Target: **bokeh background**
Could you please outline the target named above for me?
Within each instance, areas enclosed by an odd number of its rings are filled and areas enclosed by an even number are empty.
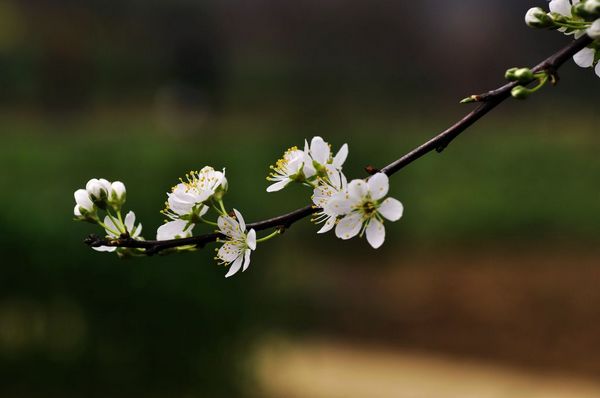
[[[345,174],[362,177],[364,165],[383,166],[454,122],[470,108],[457,100],[498,86],[507,67],[533,65],[571,40],[557,33],[531,30],[521,21],[526,10],[545,1],[512,1],[256,0],[249,1],[135,0],[3,0],[0,4],[0,246],[0,395],[4,397],[511,397],[600,397],[600,250],[599,79],[570,62],[560,71],[561,83],[524,102],[508,101],[458,139],[442,155],[431,154],[392,177],[391,194],[405,203],[405,216],[400,222],[388,224],[386,245],[374,252],[364,240],[338,241],[332,234],[318,237],[308,220],[297,224],[281,238],[264,243],[253,255],[250,271],[225,280],[225,269],[214,264],[212,248],[192,254],[121,260],[83,245],[86,234],[100,232],[91,225],[72,222],[73,192],[93,176],[127,183],[128,204],[144,225],[144,237],[154,238],[166,192],[186,171],[208,165],[227,168],[230,187],[226,202],[254,221],[306,205],[310,193],[297,186],[275,194],[265,193],[267,169],[289,146],[302,144],[305,137],[321,134],[337,148],[346,141],[351,146]]]

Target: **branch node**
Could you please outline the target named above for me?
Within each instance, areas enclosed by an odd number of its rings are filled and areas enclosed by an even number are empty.
[[[381,170],[371,165],[367,165],[364,169],[369,175],[373,175],[378,173],[382,171]]]
[[[90,246],[91,247],[97,247],[101,245],[100,243],[102,242],[102,238],[95,234],[90,234],[84,239],[84,243]]]

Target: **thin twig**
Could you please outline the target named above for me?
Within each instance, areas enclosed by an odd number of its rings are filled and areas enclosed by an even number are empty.
[[[395,161],[380,169],[368,165],[366,169],[370,175],[380,171],[388,175],[392,175],[411,163],[434,150],[441,152],[448,144],[469,127],[509,97],[512,89],[517,85],[522,83],[512,82],[482,94],[470,96],[474,102],[481,102],[476,108],[456,123],[428,141],[414,149]],[[155,240],[138,240],[125,236],[115,239],[101,238],[95,235],[91,235],[86,238],[85,243],[93,247],[108,246],[145,249],[144,254],[152,255],[171,248],[186,246],[194,246],[199,248],[224,236],[218,233],[212,233],[192,237],[159,241]],[[553,81],[558,79],[556,72],[572,56],[592,42],[592,39],[585,35],[547,58],[532,69],[533,72],[547,71],[553,77]],[[316,212],[318,208],[310,205],[285,214],[258,222],[246,224],[248,229],[252,228],[258,231],[275,228],[287,229],[294,223]],[[532,83],[533,79],[525,84]]]

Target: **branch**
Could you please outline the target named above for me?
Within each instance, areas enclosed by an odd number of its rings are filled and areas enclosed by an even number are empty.
[[[524,83],[511,82],[498,88],[482,94],[470,96],[471,102],[480,102],[479,106],[453,125],[428,141],[409,152],[400,158],[379,170],[371,166],[367,166],[366,171],[370,174],[382,172],[390,176],[426,154],[434,150],[441,152],[459,135],[481,118],[505,100],[511,96],[511,91],[516,85]],[[95,235],[90,235],[85,239],[85,243],[92,247],[107,246],[145,249],[144,254],[152,255],[168,249],[185,246],[203,247],[208,243],[225,237],[219,233],[212,233],[192,237],[160,241],[154,240],[143,241],[134,239],[126,235],[116,239],[101,238]],[[585,35],[547,58],[532,69],[533,72],[547,71],[553,77],[553,81],[558,81],[557,70],[570,58],[593,41],[589,36]],[[265,220],[247,224],[248,229],[252,228],[258,231],[274,228],[287,229],[294,223],[320,210],[310,205],[285,214]],[[533,79],[525,84],[533,83]]]

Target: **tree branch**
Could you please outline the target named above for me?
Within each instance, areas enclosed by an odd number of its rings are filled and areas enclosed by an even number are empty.
[[[472,100],[480,103],[476,108],[456,123],[428,141],[381,169],[369,166],[365,169],[370,175],[380,171],[388,175],[392,175],[411,163],[434,150],[441,152],[454,139],[481,118],[509,97],[513,87],[524,83],[510,82],[496,89],[477,95],[470,96]],[[143,241],[134,239],[124,234],[118,239],[101,238],[95,235],[90,235],[85,239],[85,243],[92,247],[109,246],[145,249],[144,254],[152,255],[171,248],[186,246],[194,246],[199,248],[224,236],[218,233],[212,233],[192,237],[160,241],[154,240]],[[592,42],[590,37],[584,35],[559,51],[547,58],[532,69],[533,72],[546,71],[554,77],[554,81],[558,80],[557,71],[572,56]],[[252,228],[258,231],[274,228],[286,229],[296,222],[316,212],[319,209],[310,205],[285,214],[258,222],[246,224],[248,229]],[[533,79],[526,84],[532,83],[536,79]]]

